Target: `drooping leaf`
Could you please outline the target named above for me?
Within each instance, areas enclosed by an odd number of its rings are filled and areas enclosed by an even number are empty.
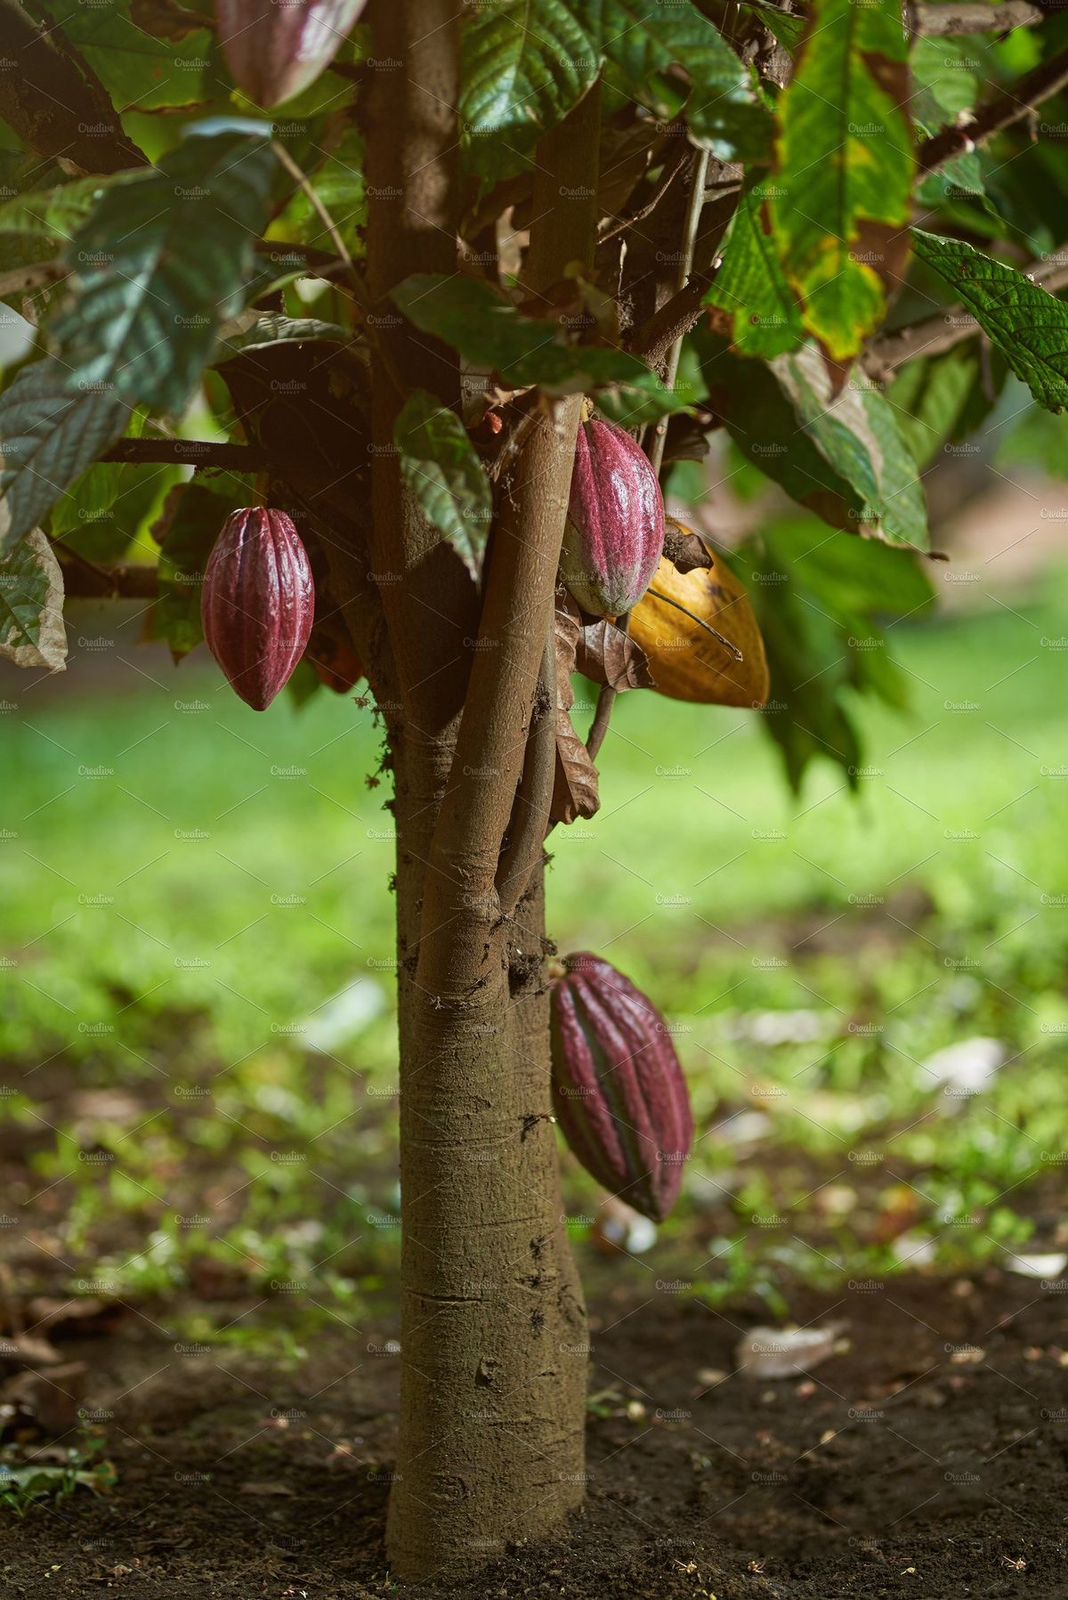
[[[73,301],[51,328],[62,358],[84,384],[110,385],[128,401],[180,414],[213,351],[220,325],[241,310],[254,260],[254,244],[265,226],[276,163],[268,142],[258,135],[230,132],[188,137],[150,175],[104,194],[66,253],[76,277]]]
[[[909,452],[891,405],[876,388],[859,376],[836,396],[818,349],[813,343],[766,364],[741,361],[722,346],[709,341],[705,356],[705,370],[715,404],[731,434],[747,458],[795,498],[834,526],[925,549],[928,541],[925,501],[915,462]]]
[[[0,657],[20,667],[65,670],[67,649],[63,612],[64,585],[61,569],[45,534],[35,528],[0,560]]]
[[[478,582],[492,518],[492,491],[487,475],[460,418],[426,391],[417,390],[410,396],[395,423],[394,440],[401,453],[401,471],[408,486],[431,523],[443,534],[467,567],[472,577]]]
[[[591,681],[609,686],[619,693],[632,689],[653,687],[653,680],[644,651],[634,638],[607,618],[584,624],[579,631],[575,661],[576,670]]]
[[[764,714],[764,726],[781,751],[792,787],[799,790],[807,766],[819,756],[841,765],[852,788],[862,777],[862,748],[851,705],[854,692],[869,693],[900,709],[907,703],[907,679],[893,661],[882,621],[919,615],[934,601],[931,586],[917,558],[909,552],[816,531],[809,525],[781,523],[764,529],[743,545],[740,558],[753,564],[749,590],[763,636],[771,672],[772,698]]]
[[[112,389],[77,386],[70,374],[55,360],[43,360],[26,368],[0,398],[0,553],[9,548],[41,523],[57,500],[91,463],[122,434],[130,409]]]
[[[570,343],[561,322],[527,317],[487,282],[463,276],[417,275],[405,279],[392,296],[399,309],[422,331],[435,334],[458,350],[470,364],[495,371],[505,386],[519,388],[538,384],[549,394],[612,392],[643,414],[664,415],[683,408],[674,394],[637,358],[617,348]]]
[[[979,350],[972,343],[904,364],[886,395],[917,466],[924,468],[941,452],[979,451],[981,447],[966,442],[994,408],[1008,373],[1007,364],[997,357],[985,379]]]
[[[907,254],[913,160],[911,133],[906,106],[909,95],[906,46],[898,0],[815,0],[793,80],[780,101],[775,198],[771,202],[773,226],[786,274],[802,302],[804,323],[837,361],[855,355],[885,313],[885,284],[899,278]]]
[[[599,781],[596,767],[573,725],[570,712],[574,702],[572,682],[582,628],[581,614],[570,596],[560,596],[554,614],[554,629],[556,689],[556,753],[553,792],[550,805],[550,821],[569,825],[580,817],[591,818],[599,808]]]
[[[915,253],[942,276],[993,343],[1000,349],[1013,372],[1028,385],[1035,398],[1050,411],[1058,412],[1068,407],[1068,305],[1019,272],[986,255],[966,243],[914,229]]]
[[[770,185],[758,175],[750,179],[743,192],[723,250],[723,261],[705,301],[722,312],[724,325],[716,318],[717,330],[726,333],[734,348],[744,355],[769,359],[797,348],[805,339],[800,309],[783,270],[767,222],[767,198]]]

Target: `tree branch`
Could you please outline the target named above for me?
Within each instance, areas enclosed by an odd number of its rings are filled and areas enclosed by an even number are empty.
[[[939,354],[976,335],[981,325],[960,305],[954,305],[918,322],[884,333],[869,344],[861,360],[862,370],[876,381],[883,381],[899,367],[918,357]],[[1041,260],[1033,262],[1020,270],[1051,292],[1068,285],[1068,244]]]
[[[449,923],[460,909],[479,912],[492,925],[501,911],[495,884],[502,842],[511,816],[532,718],[536,684],[553,616],[556,580],[583,398],[577,394],[538,414],[503,491],[485,579],[485,595],[448,789],[433,836],[424,895],[423,927],[433,929]],[[524,279],[538,293],[558,282],[571,262],[591,262],[595,230],[600,107],[600,88],[595,85],[562,123],[539,142],[535,167],[532,237]],[[453,994],[454,941],[423,939],[420,949],[419,981],[433,993]]]
[[[280,459],[277,451],[269,451],[259,446],[180,439],[142,439],[121,439],[100,457],[101,461],[134,464],[176,464],[248,472],[254,472],[270,469],[282,474],[286,469],[286,462]],[[295,457],[290,466],[306,470],[307,461]]]
[[[555,629],[547,637],[538,684],[538,694],[528,737],[522,778],[513,807],[508,845],[500,858],[497,879],[501,915],[509,916],[516,908],[542,855],[555,775],[557,712]]]
[[[0,77],[0,116],[29,148],[43,157],[66,160],[88,174],[104,174],[147,165],[146,156],[126,137],[117,113],[94,75],[62,37],[41,31],[16,0],[0,0],[0,54],[4,59]]]
[[[970,3],[965,0],[960,4],[909,4],[906,9],[909,32],[914,36],[931,38],[1006,32],[1014,28],[1038,25],[1043,19],[1044,11],[1030,0],[1002,0],[998,4]]]
[[[158,592],[158,575],[156,566],[123,564],[106,567],[99,567],[78,557],[76,553],[58,545],[54,547],[63,573],[64,593],[67,598],[132,599],[142,600],[155,598]]]
[[[1068,50],[1063,50],[1019,79],[1012,89],[978,110],[974,118],[964,125],[947,127],[920,145],[917,154],[918,168],[921,173],[935,170],[956,157],[972,149],[1026,116],[1039,105],[1068,84]]]

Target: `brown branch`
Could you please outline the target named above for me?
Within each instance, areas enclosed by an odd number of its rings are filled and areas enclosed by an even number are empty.
[[[57,546],[56,551],[63,575],[65,597],[70,598],[129,599],[145,600],[155,598],[158,592],[158,574],[155,566],[125,564],[103,567],[76,558],[77,553]]]
[[[220,468],[228,470],[254,472],[269,469],[282,473],[286,470],[286,463],[279,459],[278,453],[256,446],[182,439],[142,439],[121,439],[101,456],[102,461],[135,464],[173,464]],[[295,458],[291,466],[306,471],[308,461]]]
[[[719,190],[715,199],[708,202],[701,213],[699,230],[693,252],[693,269],[688,281],[638,330],[628,347],[654,370],[662,367],[676,343],[697,324],[702,314],[705,297],[714,280],[719,264],[716,253],[736,207],[738,189],[733,187],[728,191]]]
[[[968,3],[958,4],[909,4],[906,9],[908,30],[912,35],[931,38],[1006,32],[1017,27],[1035,26],[1043,20],[1044,11],[1030,0],[1003,0],[997,4]]]
[[[583,397],[577,394],[538,414],[503,492],[485,579],[485,596],[447,793],[434,832],[424,893],[423,928],[446,925],[461,908],[481,907],[490,921],[500,905],[495,886],[502,842],[510,820],[532,717],[537,680],[553,616],[556,581]],[[591,262],[595,230],[600,103],[599,86],[593,87],[562,123],[539,142],[535,168],[532,236],[524,278],[540,291],[557,282],[572,261]],[[455,989],[453,940],[422,940],[418,980],[434,993],[451,993]]]
[[[1068,85],[1068,50],[1063,50],[1020,78],[1011,90],[979,109],[973,119],[964,125],[947,127],[920,145],[917,154],[918,169],[922,173],[935,170],[956,157],[974,148],[1026,116],[1045,100]]]
[[[650,216],[685,165],[691,153],[685,141],[681,141],[674,160],[668,163],[650,199],[637,210],[614,223],[598,236],[598,246],[603,245]]]
[[[883,381],[899,367],[918,357],[939,354],[976,335],[980,330],[980,323],[960,304],[948,307],[925,319],[885,333],[869,344],[861,360],[861,365],[866,374],[877,382]],[[1051,253],[1045,260],[1033,262],[1020,270],[1051,293],[1068,285],[1068,244]]]
[[[41,156],[70,162],[88,174],[104,174],[147,165],[146,157],[126,136],[116,111],[97,80],[66,41],[40,29],[16,0],[0,0],[0,50],[4,70],[0,70],[0,116],[29,148]]]

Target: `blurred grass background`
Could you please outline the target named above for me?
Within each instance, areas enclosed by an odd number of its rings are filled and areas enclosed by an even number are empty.
[[[671,1018],[695,1097],[699,1136],[683,1206],[662,1232],[656,1271],[673,1261],[695,1292],[714,1300],[755,1291],[785,1310],[790,1278],[822,1281],[918,1266],[959,1269],[1066,1242],[1058,1195],[1068,1136],[1062,1065],[1068,1022],[1068,864],[1063,847],[1068,758],[1063,715],[1068,566],[1017,589],[891,632],[914,701],[907,716],[865,703],[866,762],[852,796],[840,768],[820,763],[795,799],[755,714],[679,705],[642,692],[621,699],[603,765],[601,815],[551,836],[550,931],[562,949],[597,949],[643,986]],[[201,650],[175,671],[161,652],[138,654],[124,612],[83,607],[74,628],[84,658],[107,657],[108,691],[43,681],[3,700],[7,780],[0,805],[0,891],[5,909],[2,1114],[9,1201],[31,1219],[24,1264],[62,1276],[69,1289],[151,1293],[300,1288],[301,1317],[332,1316],[388,1280],[397,1251],[389,782],[376,779],[382,744],[371,711],[325,693],[257,717],[231,695]],[[569,1159],[566,1188],[576,1236],[587,1236],[598,1192]]]

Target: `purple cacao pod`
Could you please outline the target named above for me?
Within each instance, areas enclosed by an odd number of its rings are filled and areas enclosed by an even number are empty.
[[[202,591],[202,620],[207,644],[238,695],[256,710],[265,710],[289,680],[307,645],[314,617],[314,583],[308,555],[291,519],[280,510],[249,508],[233,512],[225,522],[209,558]]]
[[[610,422],[592,419],[579,428],[561,562],[561,576],[570,593],[584,610],[597,616],[616,616],[630,610],[645,594],[662,555],[665,533],[664,503],[657,476],[644,452],[626,432]]]
[[[601,1185],[649,1218],[659,1222],[669,1213],[678,1196],[694,1130],[688,1091],[672,1038],[660,1013],[630,981],[604,960],[586,952],[564,958],[565,973],[552,986],[550,1004],[553,1108],[572,1152]]]
[[[328,66],[362,11],[366,0],[215,0],[218,35],[229,70],[240,89],[261,107],[272,107],[293,97],[306,87]]]

